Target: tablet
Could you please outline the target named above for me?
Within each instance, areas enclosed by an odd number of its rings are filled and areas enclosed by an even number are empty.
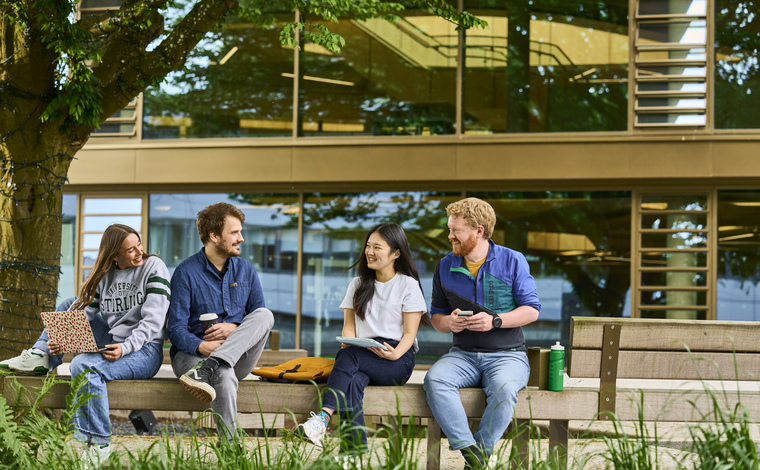
[[[372,347],[378,347],[384,350],[389,350],[386,346],[379,342],[373,339],[367,338],[361,338],[349,337],[337,336],[336,340],[342,343],[365,348]]]

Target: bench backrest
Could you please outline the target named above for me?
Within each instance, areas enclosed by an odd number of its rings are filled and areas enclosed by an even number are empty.
[[[572,317],[571,321],[568,372],[569,377],[599,378],[606,379],[605,375],[613,375],[617,378],[635,379],[726,380],[757,380],[760,370],[760,322],[750,322],[649,319],[580,317]],[[602,362],[614,362],[606,367]]]

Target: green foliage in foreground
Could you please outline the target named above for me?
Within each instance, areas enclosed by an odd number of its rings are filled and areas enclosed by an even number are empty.
[[[250,438],[239,435],[245,446],[216,445],[215,441],[194,436],[164,436],[154,441],[146,440],[142,447],[129,450],[116,447],[108,467],[147,470],[233,469],[238,470],[344,470],[374,469],[393,470],[421,470],[427,467],[422,451],[424,430],[412,424],[397,426],[381,423],[370,440],[368,454],[359,459],[346,459],[341,453],[341,436],[351,430],[340,424],[332,439],[327,439],[323,451],[302,442],[289,431],[281,431],[279,437]],[[712,410],[702,415],[703,421],[688,426],[689,442],[677,453],[670,453],[658,432],[657,423],[645,423],[642,411],[637,422],[622,423],[613,415],[610,420],[611,432],[596,438],[589,433],[583,441],[597,443],[596,451],[584,452],[583,444],[577,444],[573,452],[574,458],[567,465],[568,469],[633,470],[662,470],[667,469],[700,470],[760,470],[758,450],[750,432],[755,423],[750,422],[747,411],[741,406],[726,410],[720,395],[705,387],[705,394],[712,406]],[[33,403],[8,403],[0,392],[0,469],[39,469],[82,470],[81,464],[78,460],[80,445],[73,440],[71,427],[67,424],[81,406],[82,400],[75,400],[76,393],[85,383],[81,377],[74,379],[61,420],[50,418],[41,406],[41,397]],[[536,425],[512,432],[529,432],[531,437],[530,460],[519,468],[526,470],[546,470],[565,469],[564,462],[552,455],[546,455],[546,442]],[[507,469],[517,461],[515,451],[510,444],[511,433],[498,451],[498,469]],[[43,398],[59,380],[50,375],[37,393]],[[391,423],[403,423],[401,415],[391,418]],[[641,392],[639,410],[643,409],[644,396]],[[6,380],[4,386],[18,386]]]

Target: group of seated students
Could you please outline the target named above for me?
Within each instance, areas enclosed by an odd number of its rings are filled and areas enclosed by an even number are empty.
[[[497,216],[487,202],[468,197],[446,207],[452,252],[440,260],[435,270],[431,306],[428,310],[407,238],[401,226],[391,223],[376,225],[366,235],[363,249],[352,267],[357,270],[340,305],[344,318],[341,336],[374,339],[383,345],[364,348],[342,344],[327,382],[321,409],[295,428],[295,434],[321,448],[331,416],[338,411],[345,422],[352,423],[340,449],[342,458],[357,459],[367,452],[362,402],[367,385],[402,385],[410,379],[419,347],[416,338],[419,326],[430,324],[438,331],[453,334],[453,347],[425,373],[424,386],[433,415],[448,439],[451,450],[461,450],[467,470],[495,467],[494,449],[511,420],[518,393],[528,382],[529,369],[522,326],[537,320],[540,307],[535,284],[524,255],[491,241]],[[164,340],[170,339],[172,369],[190,395],[210,404],[217,422],[220,444],[240,444],[236,428],[238,383],[254,369],[274,325],[273,313],[267,309],[257,271],[251,263],[240,257],[244,214],[233,205],[221,202],[199,211],[196,223],[203,249],[178,265],[172,277],[159,257],[144,253],[138,232],[120,223],[109,226],[103,234],[95,264],[80,293],[59,305],[58,310],[84,309],[98,343],[108,344],[101,352],[79,354],[71,361],[71,375],[86,374],[86,384],[78,393],[91,395],[74,418],[75,439],[84,444],[81,457],[85,465],[96,469],[110,456],[110,425],[106,381],[153,378],[162,364]],[[34,345],[16,357],[0,362],[0,367],[18,373],[45,373],[62,364],[62,347],[43,333]],[[457,391],[464,387],[483,387],[488,404],[476,432],[472,433]],[[219,322],[204,329],[200,315],[216,312]]]

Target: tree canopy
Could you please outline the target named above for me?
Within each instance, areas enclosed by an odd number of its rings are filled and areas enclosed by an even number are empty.
[[[40,328],[38,312],[55,307],[60,266],[62,189],[72,160],[101,122],[121,110],[145,89],[162,81],[171,72],[183,68],[189,55],[209,31],[222,26],[231,12],[257,26],[268,26],[276,20],[273,12],[293,11],[293,21],[285,25],[280,36],[281,43],[297,48],[300,37],[334,51],[351,46],[326,26],[344,16],[360,19],[382,17],[391,20],[406,4],[380,0],[242,0],[84,0],[82,9],[76,0],[3,0],[0,4],[0,325],[0,358],[10,357],[32,344]],[[443,0],[410,0],[407,4],[427,8],[461,28],[486,25],[483,21]],[[296,21],[296,12],[309,21]]]

